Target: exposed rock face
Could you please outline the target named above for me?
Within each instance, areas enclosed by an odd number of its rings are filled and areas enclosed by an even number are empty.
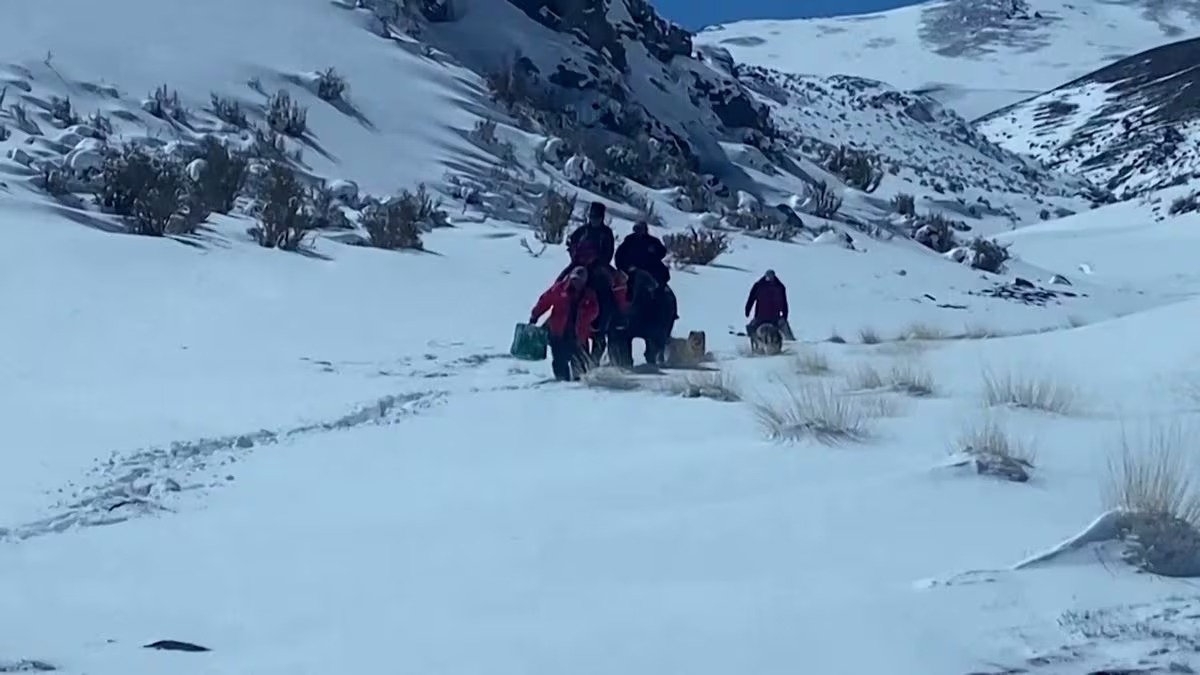
[[[646,0],[507,0],[513,6],[540,25],[576,39],[585,52],[581,56],[560,54],[556,60],[525,55],[534,69],[549,82],[562,88],[601,95],[582,105],[582,119],[628,135],[615,118],[631,114],[630,107],[644,110],[648,133],[682,148],[687,155],[704,156],[719,138],[730,136],[740,140],[749,132],[767,136],[774,135],[768,108],[755,100],[736,78],[720,71],[693,57],[692,34],[660,17]],[[595,113],[595,120],[589,120],[588,107]],[[613,110],[614,100],[622,110]]]
[[[533,20],[555,31],[573,34],[596,53],[606,59],[621,72],[628,73],[629,66],[625,46],[626,40],[641,43],[650,54],[663,63],[668,63],[675,56],[690,57],[692,50],[691,34],[681,28],[659,17],[645,0],[508,0]],[[610,6],[613,2],[622,3],[628,16],[626,21],[610,22]]]
[[[990,114],[975,124],[994,141],[1013,151],[1030,154],[1050,166],[1081,175],[1125,200],[1156,190],[1183,183],[1200,174],[1200,159],[1194,128],[1200,117],[1200,74],[1194,66],[1200,56],[1200,39],[1187,39],[1141,52],[1038,96]]]

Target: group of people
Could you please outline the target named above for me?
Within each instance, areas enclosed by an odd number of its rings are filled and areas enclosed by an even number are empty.
[[[628,279],[635,270],[643,270],[664,287],[670,282],[670,269],[666,263],[667,251],[662,241],[650,233],[647,223],[638,221],[617,247],[614,233],[606,220],[606,206],[600,202],[591,202],[584,224],[572,232],[566,242],[570,260],[551,287],[542,294],[532,309],[529,324],[535,324],[549,311],[550,316],[546,324],[554,376],[560,380],[576,380],[591,361],[589,345],[597,334],[605,332],[623,317],[629,306]],[[787,289],[772,270],[768,270],[752,287],[745,308],[745,316],[752,319],[745,329],[752,338],[762,325],[779,325],[788,319]]]

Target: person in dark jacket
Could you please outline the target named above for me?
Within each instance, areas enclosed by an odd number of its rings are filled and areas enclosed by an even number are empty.
[[[773,323],[778,325],[787,320],[789,311],[786,287],[778,278],[773,270],[767,270],[763,276],[751,288],[745,307],[745,314],[748,319],[753,309],[754,316],[746,328],[748,336],[753,336],[758,327],[766,323]]]
[[[592,334],[592,325],[599,313],[599,307],[595,293],[587,285],[588,275],[585,267],[575,267],[565,279],[558,281],[541,295],[531,311],[530,324],[534,324],[549,310],[550,316],[546,325],[548,331],[553,373],[556,379],[562,381],[575,380],[586,367],[587,343]]]
[[[583,267],[587,270],[589,287],[596,293],[600,308],[600,315],[597,319],[597,330],[605,330],[615,312],[617,299],[613,291],[615,269],[611,266],[615,250],[615,234],[606,222],[606,206],[597,201],[590,204],[585,223],[571,233],[566,242],[571,261],[558,277],[561,281],[576,267]]]
[[[633,232],[624,238],[615,253],[615,264],[618,269],[627,273],[636,268],[646,270],[662,285],[668,285],[670,278],[670,272],[664,260],[668,252],[661,240],[649,233],[646,222],[637,222],[633,228]]]

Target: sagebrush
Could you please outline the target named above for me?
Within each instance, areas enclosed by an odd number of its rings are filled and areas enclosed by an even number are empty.
[[[256,212],[261,224],[253,231],[258,242],[263,247],[291,251],[303,249],[316,228],[310,214],[307,189],[290,167],[281,162],[272,162],[268,167]]]
[[[192,233],[209,215],[196,185],[188,176],[182,163],[172,157],[148,151],[137,145],[128,145],[117,151],[110,151],[105,157],[99,176],[98,204],[108,212],[121,216],[128,222],[133,233],[150,236]]]
[[[687,265],[707,265],[712,263],[721,255],[729,250],[731,243],[729,236],[721,232],[710,230],[703,230],[693,227],[682,233],[667,234],[661,239],[671,258],[680,264]]]
[[[565,240],[577,203],[577,193],[566,194],[550,186],[543,195],[534,217],[535,236],[540,242],[551,245],[562,244]]]

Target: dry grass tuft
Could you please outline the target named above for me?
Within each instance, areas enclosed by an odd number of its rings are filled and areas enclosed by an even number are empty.
[[[947,339],[949,336],[947,332],[940,327],[930,324],[919,322],[915,322],[904,329],[900,336],[900,340],[907,340],[930,341]]]
[[[903,360],[892,365],[886,372],[868,363],[860,363],[847,379],[849,388],[856,390],[888,390],[916,397],[931,396],[935,390],[933,376],[928,370],[911,360]]]
[[[705,398],[725,402],[737,402],[742,400],[742,395],[735,378],[725,371],[709,371],[693,372],[685,375],[668,379],[663,385],[664,390],[668,393],[688,398]]]
[[[792,360],[793,370],[797,373],[802,375],[815,376],[826,375],[832,372],[832,369],[828,359],[824,354],[817,350],[806,349],[797,352]]]
[[[1013,461],[1027,468],[1032,468],[1036,457],[1036,453],[1033,444],[1022,440],[1009,433],[1007,429],[997,421],[989,418],[977,425],[966,429],[955,442],[955,451],[975,457]]]
[[[1110,507],[1122,509],[1131,513],[1185,522],[1194,527],[1200,527],[1200,486],[1196,483],[1195,435],[1177,423],[1152,429],[1140,438],[1134,439],[1123,429],[1121,434],[1119,451],[1116,457],[1110,457],[1108,465],[1109,475],[1104,496]]]
[[[1078,389],[1053,377],[1039,374],[1010,371],[1000,374],[984,372],[984,399],[989,406],[1006,406],[1066,415],[1076,410],[1079,397]]]
[[[581,382],[590,388],[614,391],[630,391],[642,389],[642,382],[625,371],[611,366],[600,366],[588,370],[580,378]]]
[[[859,397],[843,396],[828,384],[805,384],[795,385],[784,382],[780,394],[755,403],[754,411],[764,432],[770,439],[783,442],[792,442],[809,439],[830,445],[847,442],[861,442],[869,437],[868,423],[873,412],[868,403]]]
[[[879,344],[882,340],[878,332],[873,327],[864,327],[859,330],[858,336],[861,343],[867,345],[872,345]]]

